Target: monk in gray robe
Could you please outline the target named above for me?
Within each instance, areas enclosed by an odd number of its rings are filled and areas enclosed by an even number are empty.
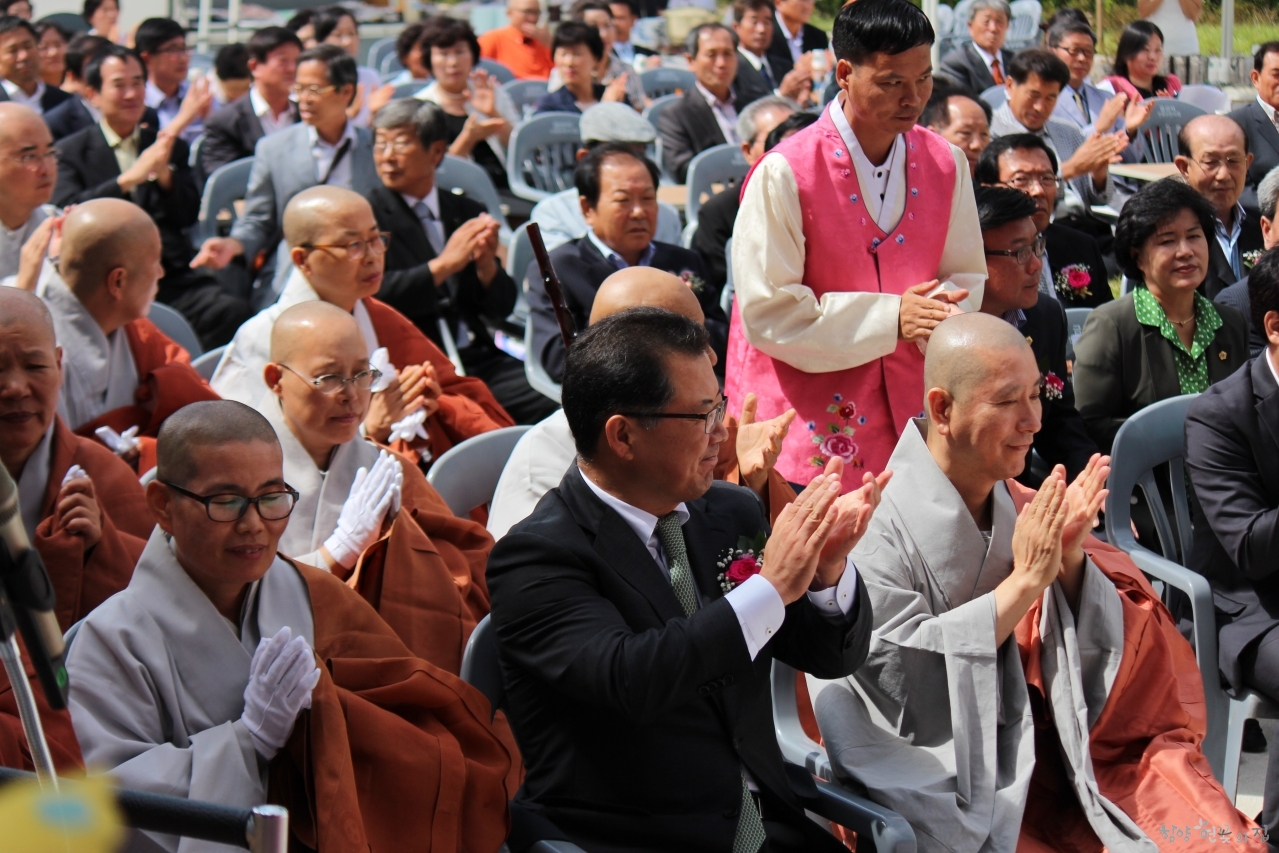
[[[1213,777],[1200,747],[1206,726],[1202,689],[1192,652],[1149,585],[1123,554],[1088,536],[1106,496],[1109,458],[1096,455],[1069,488],[1059,465],[1035,494],[1015,483],[1040,422],[1040,373],[1025,337],[997,317],[967,313],[942,322],[930,340],[925,362],[926,416],[907,427],[888,464],[896,474],[853,557],[872,602],[875,622],[867,663],[848,679],[810,684],[821,732],[836,773],[865,787],[870,797],[899,812],[913,825],[921,851],[1157,851],[1172,841],[1169,830],[1195,827],[1194,849],[1204,825],[1248,849],[1264,850],[1251,821],[1237,812]]]
[[[397,851],[411,849],[423,838],[453,839],[432,850],[496,850],[507,829],[505,778],[511,760],[490,729],[487,704],[477,690],[413,655],[366,603],[331,574],[278,557],[277,544],[298,497],[283,478],[281,448],[269,423],[252,409],[229,400],[191,404],[167,419],[159,434],[157,478],[147,486],[147,503],[159,521],[127,587],[85,618],[68,655],[71,715],[87,766],[104,769],[123,786],[243,807],[274,801],[289,807],[295,840],[315,850]],[[183,852],[231,849],[169,836],[153,836],[152,847]]]

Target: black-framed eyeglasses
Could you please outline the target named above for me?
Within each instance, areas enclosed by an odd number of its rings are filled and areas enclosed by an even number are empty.
[[[381,378],[382,374],[380,370],[373,368],[361,371],[350,377],[345,377],[335,374],[328,374],[315,378],[307,377],[286,364],[280,363],[280,367],[284,368],[313,386],[325,395],[334,395],[340,392],[348,382],[359,391],[366,391]]]
[[[345,244],[300,244],[305,248],[311,250],[328,250],[339,249],[344,250],[348,258],[352,260],[360,260],[370,250],[376,255],[384,254],[388,250],[392,235],[388,232],[379,232],[376,238],[369,240],[355,240]]]
[[[204,504],[208,517],[213,521],[223,523],[236,522],[244,516],[251,504],[255,505],[260,518],[267,521],[283,520],[291,514],[300,496],[298,492],[286,486],[284,490],[265,494],[252,498],[240,495],[229,494],[199,495],[169,482],[159,481],[165,486],[188,498]]]
[[[1033,242],[1016,250],[999,250],[987,249],[983,251],[986,256],[998,256],[1011,257],[1019,266],[1024,266],[1028,263],[1032,256],[1036,258],[1042,258],[1044,254],[1046,245],[1044,236],[1040,233]]]
[[[728,400],[727,396],[723,396],[718,404],[708,412],[700,414],[660,413],[642,413],[620,412],[624,417],[666,419],[698,420],[703,421],[705,434],[710,434],[722,423],[725,417]]]

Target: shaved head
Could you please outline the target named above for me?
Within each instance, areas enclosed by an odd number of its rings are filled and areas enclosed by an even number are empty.
[[[0,102],[0,145],[19,139],[24,139],[28,133],[51,140],[51,135],[41,116],[30,108],[13,102]]]
[[[34,337],[42,343],[46,343],[51,352],[56,346],[56,336],[51,315],[43,300],[31,293],[14,287],[0,287],[0,330],[15,326],[21,326],[34,333]]]
[[[66,216],[63,224],[59,271],[70,289],[83,301],[94,294],[114,268],[131,270],[143,263],[150,263],[160,242],[158,230],[149,215],[139,207],[121,199],[103,198],[79,204]]]
[[[157,480],[182,486],[200,476],[200,450],[223,445],[262,442],[274,446],[279,454],[279,441],[271,424],[257,411],[240,403],[228,400],[198,402],[186,406],[168,417],[160,428],[157,439]]]
[[[359,194],[344,188],[329,186],[316,186],[299,193],[292,198],[284,210],[283,227],[285,240],[290,248],[320,242],[325,229],[354,208],[370,208],[368,202]]]
[[[924,372],[924,389],[942,388],[955,400],[963,399],[966,391],[979,384],[1008,364],[1010,354],[1030,354],[1030,347],[1023,334],[1007,321],[987,314],[972,312],[946,318],[934,331],[928,341]]]
[[[696,296],[686,282],[671,273],[644,266],[627,267],[611,275],[602,283],[595,297],[589,321],[592,325],[607,317],[627,309],[641,307],[661,308],[691,319],[702,325],[705,321],[704,313]]]
[[[367,349],[357,323],[352,315],[329,303],[317,300],[293,305],[281,313],[272,328],[270,340],[270,361],[277,364],[305,358],[312,351],[329,352],[354,347],[361,357],[367,356]]]

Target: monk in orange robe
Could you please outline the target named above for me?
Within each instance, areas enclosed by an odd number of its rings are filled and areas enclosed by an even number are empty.
[[[52,314],[59,344],[63,347],[63,391],[59,411],[67,425],[78,435],[95,438],[100,427],[131,434],[113,448],[142,474],[154,466],[154,439],[165,417],[188,403],[217,398],[204,380],[191,368],[189,354],[146,319],[162,273],[160,235],[150,217],[134,204],[118,199],[98,199],[77,206],[64,219],[58,271],[42,294]]]
[[[62,377],[61,356],[49,311],[34,294],[11,288],[0,288],[0,459],[19,487],[19,512],[29,540],[43,560],[57,597],[56,616],[63,631],[127,584],[154,522],[135,474],[125,463],[97,442],[74,435],[56,413]],[[0,671],[0,765],[32,768],[10,684]],[[81,765],[80,755],[68,714],[51,712],[37,683],[31,680],[57,767],[67,770]]]

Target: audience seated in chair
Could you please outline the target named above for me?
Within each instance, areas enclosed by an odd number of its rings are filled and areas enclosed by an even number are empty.
[[[624,104],[605,102],[590,107],[583,112],[579,126],[581,145],[575,155],[579,162],[597,145],[608,142],[628,143],[640,156],[656,139],[656,131],[649,122]],[[552,250],[569,241],[585,236],[589,229],[583,214],[579,191],[573,187],[542,199],[533,208],[529,219],[538,224],[546,249]],[[682,232],[680,212],[670,204],[659,201],[657,225],[654,237],[658,242],[679,244]]]
[[[607,88],[616,80],[625,75],[625,82],[619,85],[625,93],[625,101],[637,110],[643,110],[648,103],[640,76],[640,72],[617,57],[614,50],[615,32],[613,11],[609,3],[604,0],[576,0],[569,8],[570,20],[583,23],[595,29],[599,35],[603,48],[603,55],[596,60],[593,79]],[[554,92],[563,86],[558,65],[552,71],[548,79],[548,92]]]
[[[1154,402],[1183,394],[1199,393],[1230,375],[1248,360],[1248,334],[1246,318],[1229,306],[1216,306],[1197,291],[1209,271],[1209,243],[1214,241],[1215,212],[1212,203],[1178,178],[1167,178],[1147,185],[1125,204],[1116,229],[1116,254],[1127,276],[1140,283],[1132,293],[1096,308],[1089,316],[1075,345],[1076,359],[1073,370],[1077,406],[1094,441],[1103,452],[1110,452],[1116,433],[1130,415]]]
[[[429,47],[423,43],[422,36],[431,18],[407,25],[395,38],[395,53],[402,69],[387,82],[394,87],[404,85],[428,82],[431,77],[431,71],[429,63]]]
[[[1213,301],[1225,287],[1236,282],[1245,275],[1244,256],[1253,257],[1262,247],[1262,235],[1256,215],[1247,213],[1240,201],[1245,188],[1247,173],[1253,158],[1249,150],[1247,135],[1236,121],[1227,116],[1206,115],[1192,118],[1178,134],[1178,155],[1175,161],[1181,177],[1212,203],[1215,212],[1213,232],[1207,235],[1210,254],[1208,273],[1201,286],[1202,295]]]
[[[0,21],[0,85],[3,89],[7,100],[28,107],[42,115],[70,98],[70,94],[58,87],[49,85],[41,80],[38,48],[39,36],[34,25],[26,20],[7,13]]]
[[[489,507],[488,530],[498,540],[513,526],[530,515],[544,494],[556,486],[572,464],[576,454],[568,422],[562,408],[532,428],[515,446],[505,466]],[[715,478],[750,487],[760,496],[772,520],[795,497],[793,488],[772,466],[794,418],[793,409],[767,421],[756,423],[753,394],[744,401],[742,420],[726,414],[725,426],[730,436],[721,444],[715,470]],[[649,268],[642,267],[624,269],[606,278],[596,295],[591,310],[591,324],[632,307],[655,307],[677,313],[703,325],[705,320],[701,305],[686,283],[672,274]]]
[[[1112,74],[1103,80],[1100,87],[1103,91],[1127,94],[1131,100],[1157,98],[1176,98],[1181,88],[1181,81],[1173,74],[1160,74],[1163,63],[1163,34],[1158,26],[1146,19],[1131,22],[1121,33],[1112,66]]]
[[[58,272],[49,267],[43,291],[63,352],[63,386],[58,412],[71,431],[91,439],[102,426],[121,434],[133,429],[137,440],[107,444],[143,474],[155,465],[154,439],[165,418],[190,402],[217,399],[210,387],[190,366],[190,355],[146,318],[163,269],[160,234],[146,212],[125,200],[102,198],[81,203],[64,218]]]
[[[605,45],[596,28],[580,21],[568,21],[557,29],[553,45],[553,52],[558,88],[541,96],[535,104],[535,114],[550,112],[580,113],[594,104],[602,102],[619,102],[631,105],[627,97],[627,74],[617,77],[608,85],[596,81],[596,68],[606,57]]]
[[[578,163],[574,177],[585,218],[592,228],[587,235],[560,246],[549,255],[562,285],[564,299],[578,329],[586,327],[596,291],[610,274],[630,266],[649,266],[677,274],[692,285],[706,316],[713,347],[722,362],[727,330],[717,291],[708,285],[700,257],[692,251],[653,240],[657,217],[656,189],[659,177],[656,166],[624,143],[608,143],[598,146]],[[526,357],[539,359],[549,375],[558,382],[564,371],[564,345],[550,300],[535,261],[526,271],[533,349]]]
[[[135,473],[123,462],[95,441],[74,435],[56,413],[61,384],[61,356],[49,311],[36,296],[14,288],[0,288],[0,389],[0,460],[17,486],[20,522],[47,570],[57,601],[55,612],[63,632],[126,584],[154,524]],[[0,766],[33,769],[18,716],[15,699],[6,677],[0,673]],[[45,703],[43,691],[33,678],[32,685],[57,768],[64,772],[80,767],[82,762],[69,715],[53,712]]]
[[[733,85],[737,98],[735,106],[743,108],[761,98],[771,95],[780,96],[800,106],[814,105],[813,98],[812,60],[809,54],[801,54],[798,64],[781,74],[777,71],[791,65],[790,56],[783,62],[778,62],[776,57],[768,54],[776,32],[782,26],[777,20],[777,10],[772,0],[736,0],[732,5],[732,28],[738,39],[738,63]],[[789,3],[787,9],[803,7],[804,3]],[[739,137],[745,142],[748,137]]]
[[[1052,115],[1053,119],[1074,123],[1086,137],[1124,128],[1132,139],[1148,118],[1155,106],[1152,99],[1131,98],[1126,94],[1115,94],[1101,90],[1090,82],[1097,41],[1096,34],[1086,21],[1062,21],[1049,28],[1044,45],[1066,64],[1070,73],[1070,81],[1061,91]]]
[[[298,106],[290,98],[295,81],[301,43],[291,31],[282,27],[265,27],[255,32],[248,42],[249,67],[253,82],[248,94],[212,113],[205,123],[205,136],[200,151],[200,169],[206,178],[218,168],[231,162],[253,156],[258,139],[284,129],[300,121]]]
[[[736,33],[721,24],[702,24],[692,29],[685,43],[685,52],[691,69],[697,76],[697,85],[685,93],[678,104],[663,111],[658,118],[658,131],[662,141],[662,166],[679,183],[685,183],[688,163],[699,153],[716,145],[740,143],[736,128],[738,113],[737,97],[732,87],[738,64]]]
[[[1058,465],[1035,494],[1015,482],[1040,422],[1041,372],[1022,333],[994,317],[972,312],[944,320],[930,338],[925,364],[926,417],[909,423],[889,462],[894,478],[853,556],[875,618],[868,661],[849,678],[809,687],[827,751],[839,777],[857,781],[872,799],[897,811],[912,824],[920,850],[1163,850],[1161,827],[1171,822],[1230,827],[1247,835],[1239,844],[1255,852],[1267,848],[1215,779],[1200,746],[1208,724],[1194,654],[1149,583],[1124,553],[1088,535],[1105,500],[1110,458],[1096,455],[1070,487]]]
[[[1266,339],[1266,348],[1233,374],[1207,390],[1190,405],[1186,420],[1186,463],[1196,500],[1191,502],[1195,534],[1188,565],[1211,583],[1217,612],[1219,667],[1234,693],[1253,687],[1273,702],[1279,701],[1279,636],[1272,630],[1277,625],[1273,579],[1279,546],[1279,379],[1279,253],[1270,252],[1257,263],[1248,279],[1252,310],[1250,321]],[[1271,738],[1262,825],[1271,835],[1279,832],[1279,739]]]
[[[519,79],[546,80],[553,66],[551,50],[552,36],[550,29],[539,25],[543,10],[538,0],[507,0],[506,13],[510,22],[508,26],[490,30],[479,41],[483,58],[497,61],[509,69]]]
[[[563,400],[579,458],[529,516],[495,545],[488,566],[493,621],[507,698],[506,708],[528,770],[513,806],[560,829],[561,836],[593,850],[780,850],[838,851],[844,847],[802,812],[817,794],[807,771],[782,765],[769,704],[773,656],[799,668],[838,677],[851,673],[864,657],[871,613],[847,556],[872,512],[888,473],[839,499],[841,460],[836,460],[776,519],[761,572],[734,585],[725,581],[723,562],[740,540],[769,532],[768,515],[750,490],[712,481],[719,446],[729,437],[722,421],[726,405],[711,365],[705,328],[688,318],[657,308],[631,308],[583,331],[568,353]],[[512,850],[525,850],[530,839],[511,839]]]
[[[159,130],[168,130],[191,146],[203,132],[203,122],[214,102],[207,78],[188,79],[191,52],[186,43],[186,31],[182,24],[166,16],[143,20],[134,33],[136,51],[146,68],[145,104],[156,112],[159,119]]]
[[[1259,221],[1262,238],[1262,251],[1254,251],[1251,257],[1244,256],[1244,270],[1249,271],[1264,254],[1279,246],[1279,220],[1276,215],[1279,204],[1279,165],[1261,181],[1256,194],[1259,211]],[[1252,316],[1249,297],[1249,274],[1225,288],[1214,299],[1215,304],[1233,307],[1247,318]],[[1254,323],[1250,323],[1249,342],[1250,353],[1254,357],[1258,356],[1267,346],[1263,330]]]
[[[357,77],[355,62],[339,46],[323,45],[306,50],[299,56],[295,85],[302,122],[258,141],[242,214],[238,217],[228,237],[207,238],[191,265],[221,269],[241,254],[251,269],[262,269],[255,304],[264,307],[277,300],[292,270],[287,243],[282,241],[284,211],[293,196],[316,185],[346,188],[364,195],[378,184],[369,130],[354,125],[346,114],[356,95]]]
[[[784,79],[796,66],[806,73],[811,73],[811,64],[804,56],[814,51],[827,50],[830,45],[830,39],[825,31],[810,22],[816,5],[806,0],[779,0],[775,5],[775,24],[771,42],[767,51],[768,59],[777,79]]]
[[[0,245],[0,279],[27,290],[34,290],[46,254],[45,249],[56,222],[57,208],[50,204],[57,177],[57,164],[52,137],[41,118],[27,107],[11,103],[0,103],[0,188],[0,223],[4,226],[6,239]],[[19,275],[23,253],[32,254],[25,277]]]
[[[84,80],[84,68],[88,61],[97,51],[112,43],[102,36],[79,33],[70,40],[65,53],[66,72],[61,88],[74,95],[42,116],[56,141],[84,128],[97,123],[102,116],[89,100]]]
[[[315,849],[406,850],[428,838],[450,839],[431,846],[452,851],[498,848],[509,827],[504,778],[511,761],[489,725],[487,704],[472,686],[415,655],[362,598],[330,573],[281,558],[276,548],[298,496],[283,477],[281,447],[270,424],[254,410],[230,400],[194,404],[171,417],[160,434],[158,478],[147,485],[147,504],[159,520],[127,588],[93,611],[83,622],[68,656],[71,715],[87,764],[108,773],[122,786],[245,808],[271,802],[287,807],[293,835]],[[174,836],[151,835],[159,849],[179,850]]]
[[[433,103],[404,98],[386,105],[375,117],[375,159],[382,182],[367,195],[381,228],[394,235],[386,255],[386,270],[377,297],[403,314],[438,347],[445,348],[441,324],[447,328],[467,374],[484,381],[505,410],[519,423],[535,423],[555,411],[555,403],[532,389],[527,381],[523,362],[498,349],[489,328],[499,326],[515,307],[518,288],[497,260],[499,223],[490,216],[482,203],[447,191],[441,193],[436,183],[436,169],[445,155],[447,131],[443,109]]]
[[[1263,178],[1279,165],[1279,130],[1274,121],[1275,110],[1279,107],[1279,41],[1267,41],[1254,54],[1251,82],[1256,92],[1256,99],[1229,114],[1244,128],[1248,138],[1248,147],[1254,158],[1247,174],[1247,190],[1244,197],[1245,208],[1252,209],[1256,204],[1256,194]]]
[[[975,191],[988,270],[981,308],[982,313],[1003,319],[1019,330],[1030,344],[1044,382],[1040,393],[1041,427],[1034,435],[1033,448],[1049,467],[1063,465],[1068,478],[1077,478],[1097,449],[1074,405],[1074,390],[1066,362],[1067,326],[1065,311],[1056,299],[1040,292],[1040,269],[1043,265],[1044,239],[1038,230],[1038,203],[1018,190],[1002,186],[982,186]],[[1031,446],[1025,447],[1027,458],[1019,479],[1025,485],[1039,485],[1030,468]]]
[[[1012,16],[1011,8],[1005,0],[976,0],[968,8],[967,28],[971,39],[954,48],[943,58],[937,74],[976,96],[993,86],[1005,84],[1013,56],[1004,46]]]
[[[513,424],[481,380],[458,375],[445,355],[401,314],[373,297],[381,287],[387,236],[380,230],[368,201],[347,189],[315,186],[296,195],[284,212],[285,238],[289,246],[292,273],[279,300],[243,325],[224,353],[210,384],[222,397],[257,406],[266,391],[262,372],[269,361],[269,332],[282,312],[297,303],[321,300],[353,313],[361,329],[370,359],[383,347],[388,361],[377,364],[388,376],[390,386],[376,395],[363,422],[366,436],[428,463],[454,445],[479,433]]]
[[[991,140],[990,125],[993,111],[988,103],[965,90],[959,89],[938,81],[934,86],[933,92],[918,123],[935,131],[961,150],[966,156],[971,174],[975,177],[977,164],[982,153]]]

